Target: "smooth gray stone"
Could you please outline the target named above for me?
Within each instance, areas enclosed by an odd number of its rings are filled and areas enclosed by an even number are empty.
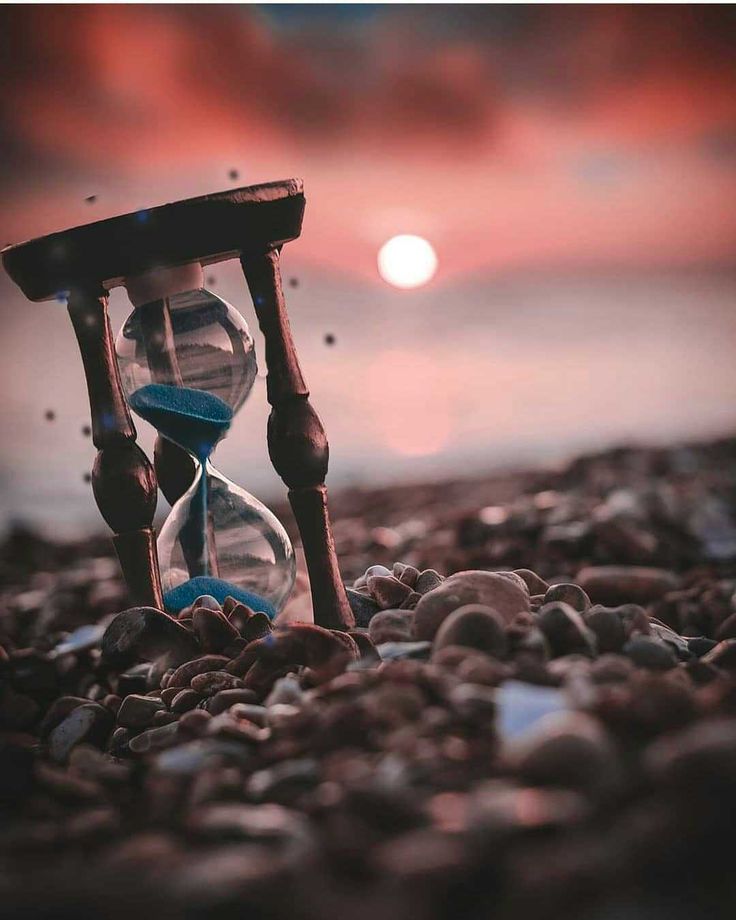
[[[388,642],[377,646],[378,652],[382,660],[420,659],[424,660],[428,659],[431,651],[431,642],[418,641],[416,642]]]
[[[509,740],[522,736],[544,717],[554,713],[566,711],[570,708],[564,693],[557,689],[512,680],[504,683],[496,692],[497,726],[502,738]]]
[[[373,598],[356,591],[349,587],[346,587],[346,592],[357,626],[362,627],[367,627],[371,619],[380,609],[380,608]]]
[[[113,724],[113,715],[108,709],[94,702],[90,702],[76,708],[51,731],[48,741],[49,756],[57,763],[66,763],[73,748],[82,742],[101,747],[105,742]]]

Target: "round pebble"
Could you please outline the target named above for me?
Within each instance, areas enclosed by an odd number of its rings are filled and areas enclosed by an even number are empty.
[[[490,607],[508,624],[519,611],[530,610],[528,591],[501,574],[482,571],[469,571],[456,574],[447,579],[438,587],[422,596],[415,609],[413,626],[414,636],[420,640],[431,641],[442,623],[451,612],[467,604],[479,604]]]
[[[449,646],[466,646],[500,658],[506,657],[508,648],[504,620],[491,608],[475,604],[470,604],[459,608],[449,615],[442,623],[434,638],[434,648],[439,649]]]

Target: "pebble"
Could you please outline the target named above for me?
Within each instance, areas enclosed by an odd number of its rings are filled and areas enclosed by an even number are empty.
[[[300,701],[303,694],[301,686],[297,678],[291,675],[277,679],[272,689],[264,702],[264,706],[269,708],[275,705],[297,703]]]
[[[361,660],[367,661],[378,657],[375,645],[367,633],[359,629],[349,630],[348,634],[356,644]]]
[[[212,718],[210,713],[200,708],[196,708],[183,713],[178,720],[178,725],[179,733],[200,737],[204,735]]]
[[[413,587],[415,592],[421,595],[427,594],[429,592],[440,586],[444,580],[442,576],[433,569],[425,569],[419,574]]]
[[[531,570],[522,568],[513,570],[515,574],[519,576],[525,583],[530,596],[543,595],[547,592],[549,585],[544,579]]]
[[[623,648],[623,653],[638,667],[656,671],[667,671],[677,666],[677,656],[669,645],[655,639],[644,636],[638,636],[628,641]]]
[[[665,624],[660,622],[654,618],[650,616],[649,623],[650,634],[672,648],[679,659],[685,661],[690,659],[693,656],[689,649],[688,641]]]
[[[122,612],[115,617],[107,628],[103,636],[101,645],[103,658],[113,667],[124,667],[137,659],[153,660],[164,655],[172,664],[193,658],[198,652],[198,646],[193,634],[174,619],[163,612],[150,607],[134,607]]]
[[[507,628],[507,637],[510,655],[516,660],[523,656],[525,658],[533,658],[540,662],[546,662],[550,655],[550,646],[544,634],[538,627],[530,614],[520,614]],[[526,621],[522,622],[519,617],[525,617]]]
[[[107,694],[102,700],[102,704],[114,714],[118,712],[122,703],[122,698],[116,694]]]
[[[595,635],[598,650],[600,654],[620,652],[626,641],[627,635],[623,620],[614,608],[607,608],[600,605],[595,605],[584,614],[584,621],[586,625]]]
[[[693,637],[688,640],[688,647],[692,654],[698,658],[701,658],[713,649],[719,643],[714,639],[709,639],[705,637]]]
[[[377,650],[382,661],[389,661],[407,659],[415,659],[425,660],[429,658],[432,646],[430,642],[424,641],[415,641],[413,642],[389,642],[378,645]]]
[[[380,609],[379,605],[371,596],[365,595],[357,591],[352,588],[346,587],[346,592],[357,626],[363,628],[368,627],[373,617],[377,614]]]
[[[170,707],[173,713],[183,713],[195,708],[202,699],[202,694],[193,689],[181,689],[171,702]]]
[[[411,591],[409,595],[401,602],[400,609],[405,610],[414,610],[422,596],[417,592]]]
[[[289,804],[303,792],[316,786],[319,781],[318,763],[313,759],[305,757],[283,762],[252,774],[246,785],[246,794],[257,801],[274,801],[280,804]]]
[[[223,656],[217,655],[207,655],[193,658],[176,669],[169,679],[166,689],[188,687],[195,676],[210,671],[220,670],[229,663],[229,659]]]
[[[580,653],[591,656],[595,655],[596,647],[595,634],[588,628],[579,612],[564,602],[553,602],[542,606],[537,615],[537,624],[546,639],[553,657],[574,653]]]
[[[710,651],[705,654],[701,659],[705,663],[728,672],[736,672],[736,639],[727,639],[721,641]]]
[[[158,711],[165,709],[165,703],[159,699],[136,695],[128,695],[123,700],[117,714],[118,725],[132,729],[141,729],[151,724],[154,716]]]
[[[111,755],[117,757],[123,757],[128,753],[129,749],[128,745],[131,737],[131,732],[127,729],[119,727],[113,731],[108,748]]]
[[[196,675],[193,677],[190,683],[192,689],[198,693],[208,697],[213,696],[219,692],[225,690],[239,689],[243,687],[243,683],[241,679],[225,671],[210,671]]]
[[[649,635],[651,631],[650,624],[650,619],[644,608],[637,604],[624,604],[614,608],[616,612],[622,620],[627,637],[639,635]]]
[[[157,754],[155,760],[155,767],[158,772],[188,776],[197,774],[212,766],[218,766],[223,762],[246,762],[249,756],[243,749],[242,745],[217,738],[205,738],[189,741],[164,750]],[[197,711],[186,714],[193,717]]]
[[[395,641],[411,641],[413,615],[409,612],[389,609],[378,612],[371,620],[368,629],[368,636],[374,645]]]
[[[498,780],[489,780],[474,789],[467,807],[470,839],[477,845],[492,845],[504,833],[515,836],[536,830],[547,832],[568,829],[588,819],[591,811],[590,806],[583,796],[570,790],[533,788],[526,785],[516,785]]]
[[[153,672],[153,666],[149,663],[141,663],[119,674],[117,679],[116,686],[117,693],[122,697],[134,693],[144,693],[147,689],[150,678]]]
[[[166,688],[162,689],[160,695],[163,702],[166,706],[170,706],[174,698],[185,688],[179,687],[171,687],[167,686]]]
[[[499,571],[492,573],[502,576],[518,586],[522,590],[528,594],[530,594],[526,581],[514,571]]]
[[[374,599],[381,609],[396,608],[413,593],[410,586],[403,583],[392,575],[372,575],[366,578],[368,588]]]
[[[569,583],[557,583],[549,587],[545,594],[543,604],[559,601],[568,604],[580,613],[585,613],[591,605],[590,599],[584,590],[575,584]]]
[[[645,605],[657,600],[670,591],[677,590],[679,583],[675,574],[663,569],[633,566],[599,566],[582,568],[578,573],[576,580],[593,602],[613,606],[630,602]]]
[[[267,636],[273,631],[273,625],[271,620],[263,611],[253,611],[247,620],[240,628],[241,637],[247,642],[251,642]]]
[[[617,782],[619,769],[615,750],[597,721],[584,713],[557,713],[540,720],[527,737],[517,744],[510,756],[515,771],[521,781],[534,785],[576,790],[589,794],[596,795],[609,790]]]
[[[528,591],[501,574],[482,571],[468,571],[453,575],[436,588],[423,596],[415,608],[413,630],[416,639],[431,642],[444,619],[455,610],[467,604],[479,604],[493,608],[508,624],[519,611],[530,610]]]
[[[83,652],[99,646],[106,628],[107,623],[98,623],[96,624],[87,624],[80,627],[67,636],[62,642],[55,646],[51,653],[55,658],[66,654]]]
[[[75,709],[90,702],[85,698],[73,696],[60,696],[51,705],[47,711],[39,727],[39,735],[42,739],[46,739],[53,729],[57,726]]]
[[[48,749],[51,759],[60,764],[66,763],[72,750],[76,745],[84,743],[99,747],[104,745],[113,727],[113,717],[109,710],[96,703],[85,702],[85,704],[74,708],[50,733],[48,739]]]
[[[134,737],[129,742],[129,748],[131,752],[138,754],[145,753],[165,747],[175,741],[179,726],[178,721],[164,726],[148,729]]]
[[[648,751],[645,762],[654,782],[664,785],[683,801],[692,803],[696,814],[707,814],[711,822],[718,812],[730,831],[734,794],[733,779],[736,768],[736,726],[732,719],[715,719],[691,726],[677,734],[666,735],[655,742]],[[714,826],[712,833],[718,833]]]
[[[420,574],[419,570],[415,566],[399,562],[394,564],[392,571],[393,576],[397,578],[403,583],[408,585],[413,588]]]
[[[204,594],[196,598],[192,605],[192,610],[196,610],[197,608],[206,609],[216,612],[221,612],[222,608],[219,602],[212,595]]]
[[[736,613],[733,613],[724,620],[718,627],[715,632],[715,639],[720,640],[732,638],[736,638]]]
[[[210,653],[221,652],[239,638],[239,632],[231,622],[223,615],[218,606],[216,610],[195,604],[192,617],[192,626],[203,651]]]
[[[509,650],[503,619],[491,608],[476,604],[470,604],[457,609],[444,620],[434,638],[434,648],[439,649],[449,646],[467,646],[503,659]]]
[[[207,711],[214,715],[218,714],[225,711],[235,704],[243,704],[251,706],[254,710],[264,708],[253,706],[257,699],[256,695],[252,690],[243,688],[244,689],[228,689],[219,691],[208,699],[207,704]]]
[[[618,654],[602,654],[591,665],[590,674],[591,680],[599,684],[608,684],[625,683],[630,679],[633,669],[631,660]]]
[[[560,690],[546,687],[541,687],[515,680],[508,680],[499,688],[495,695],[498,731],[504,739],[509,740],[522,737],[542,719],[554,713],[567,711],[569,704],[565,696]]]

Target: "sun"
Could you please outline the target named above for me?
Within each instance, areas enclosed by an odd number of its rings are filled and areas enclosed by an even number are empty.
[[[403,234],[393,237],[383,244],[378,253],[377,262],[380,275],[389,284],[400,289],[410,289],[419,287],[430,281],[436,272],[438,262],[434,247],[425,239],[417,235]]]

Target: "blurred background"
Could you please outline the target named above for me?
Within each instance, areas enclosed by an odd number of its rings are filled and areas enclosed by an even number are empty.
[[[359,6],[2,6],[0,21],[0,244],[10,243],[107,216],[230,187],[295,176],[304,178],[307,203],[303,237],[285,248],[282,260],[288,303],[302,364],[331,443],[331,487],[459,477],[503,468],[554,463],[581,451],[622,443],[659,444],[732,433],[736,427],[736,12],[732,6]],[[65,308],[60,303],[30,304],[3,274],[0,278],[0,528],[15,520],[52,524],[56,534],[101,525],[85,476],[94,459],[81,363]],[[214,460],[219,469],[267,502],[284,492],[267,458],[265,385],[262,377]],[[379,271],[376,256],[388,239],[412,233],[427,241],[438,258],[434,276],[410,290],[396,286],[412,257]],[[256,323],[237,262],[210,271],[210,287]],[[124,291],[114,290],[110,305],[115,332],[130,310]],[[150,452],[154,433],[140,422],[141,444]]]

